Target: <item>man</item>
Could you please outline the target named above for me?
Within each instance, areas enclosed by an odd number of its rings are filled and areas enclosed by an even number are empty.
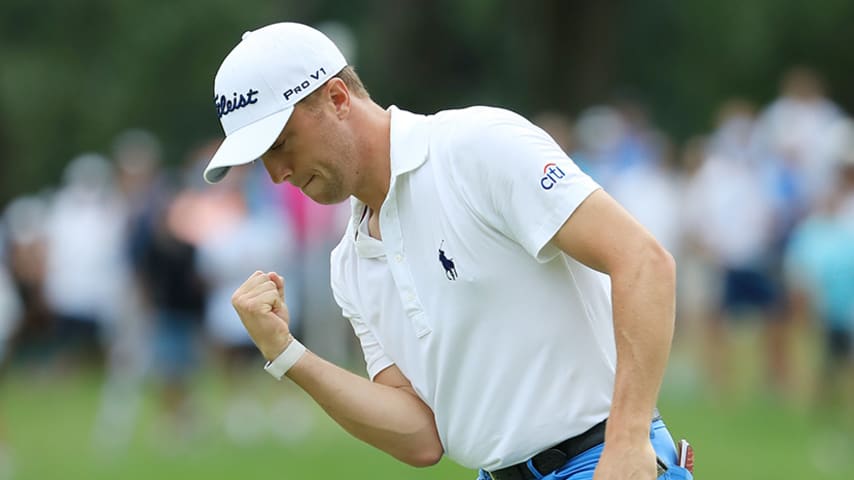
[[[204,173],[209,182],[219,181],[231,167],[261,158],[274,183],[289,181],[318,203],[331,204],[352,198],[352,216],[346,233],[332,255],[333,294],[362,342],[370,381],[312,355],[289,333],[283,278],[272,272],[256,272],[233,294],[233,305],[267,363],[266,369],[278,378],[285,374],[313,397],[330,416],[354,436],[416,467],[432,465],[445,455],[467,467],[481,469],[481,478],[506,479],[551,478],[557,469],[562,478],[590,478],[595,467],[597,480],[656,477],[656,455],[676,473],[673,441],[660,419],[650,423],[669,351],[674,321],[674,261],[658,243],[569,159],[546,134],[512,112],[481,107],[423,116],[375,104],[336,46],[320,32],[299,24],[281,23],[247,33],[222,64],[215,80],[215,103],[227,137]]]
[[[840,405],[851,405],[854,398],[854,251],[851,247],[854,242],[854,210],[848,210],[854,199],[854,124],[846,121],[843,127],[846,131],[835,170],[837,183],[807,217],[795,227],[783,258],[786,284],[794,318],[816,318],[821,328],[824,342],[824,369],[820,378],[818,396],[822,407],[829,411],[846,409],[833,407]]]

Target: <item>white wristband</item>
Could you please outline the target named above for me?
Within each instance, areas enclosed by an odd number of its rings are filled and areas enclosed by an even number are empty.
[[[277,357],[273,360],[267,362],[264,368],[268,373],[279,381],[284,375],[303,355],[306,351],[306,347],[297,340],[294,337],[287,348]]]

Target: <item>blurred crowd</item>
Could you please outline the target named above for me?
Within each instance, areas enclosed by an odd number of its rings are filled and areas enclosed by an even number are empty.
[[[726,396],[744,363],[743,357],[732,355],[731,332],[741,325],[751,325],[760,331],[755,349],[762,379],[760,389],[782,399],[811,384],[810,402],[850,410],[854,402],[854,352],[851,345],[854,332],[854,124],[847,114],[827,96],[818,73],[804,67],[794,67],[781,78],[779,96],[763,108],[737,97],[721,104],[711,132],[691,138],[680,147],[653,125],[643,106],[625,97],[581,112],[575,119],[550,111],[535,119],[560,142],[573,159],[598,181],[676,256],[679,273],[677,342],[689,332],[695,336],[702,381],[711,391]],[[797,377],[795,349],[816,337],[820,359],[811,373],[811,382]]]
[[[115,443],[118,431],[131,429],[136,392],[147,378],[157,379],[164,408],[178,419],[187,418],[188,381],[203,363],[220,367],[226,376],[238,377],[246,364],[257,369],[260,359],[231,307],[231,292],[256,269],[283,272],[294,332],[312,348],[340,364],[352,360],[352,336],[333,303],[328,284],[328,253],[342,234],[347,206],[319,207],[291,186],[273,186],[262,167],[238,168],[217,186],[203,184],[201,172],[216,146],[216,140],[193,150],[179,168],[166,168],[158,138],[143,130],[129,130],[117,136],[108,155],[84,153],[69,162],[57,187],[15,199],[3,207],[0,223],[0,363],[63,374],[94,365],[103,369],[105,381],[99,420]],[[825,94],[819,75],[805,68],[794,68],[783,77],[778,99],[761,107],[743,99],[731,99],[719,107],[714,130],[678,145],[654,125],[644,106],[627,97],[571,115],[547,111],[533,118],[583,168],[645,225],[676,257],[679,268],[677,343],[691,331],[703,346],[698,351],[706,385],[723,393],[738,367],[729,353],[733,326],[748,323],[762,330],[756,348],[767,390],[785,395],[795,387],[792,348],[805,331],[815,332],[822,359],[817,368],[817,401],[851,405],[854,376],[854,122]]]
[[[231,294],[254,270],[277,271],[285,277],[292,330],[339,363],[346,363],[349,347],[347,327],[327,304],[314,301],[328,292],[328,253],[343,233],[342,207],[317,206],[290,185],[272,185],[263,168],[239,168],[215,187],[204,183],[201,173],[218,144],[216,139],[193,150],[178,167],[167,167],[159,140],[149,132],[132,128],[115,137],[109,156],[84,152],[67,163],[60,186],[15,199],[3,208],[0,241],[0,365],[50,375],[72,375],[82,372],[103,372],[104,386],[94,436],[105,445],[118,447],[132,438],[142,387],[155,384],[169,429],[179,431],[192,419],[191,393],[193,374],[213,368],[238,383],[247,363],[257,368],[262,361],[232,308]],[[238,431],[244,422],[239,418],[229,424]],[[2,448],[2,421],[0,417],[0,452]],[[235,409],[246,411],[237,399]]]

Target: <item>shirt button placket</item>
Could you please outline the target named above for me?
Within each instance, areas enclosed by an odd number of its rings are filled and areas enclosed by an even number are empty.
[[[402,238],[395,204],[396,200],[393,194],[393,185],[391,186],[392,192],[383,207],[381,231],[383,231],[384,243],[390,251],[394,252],[394,262],[389,264],[392,274],[399,286],[403,305],[407,315],[414,324],[416,335],[420,338],[430,333],[431,329],[427,323],[424,314],[416,297],[411,274],[404,263],[405,257],[403,250]]]

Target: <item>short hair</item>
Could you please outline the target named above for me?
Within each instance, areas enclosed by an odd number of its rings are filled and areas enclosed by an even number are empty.
[[[340,72],[332,77],[341,79],[345,84],[350,92],[355,96],[360,98],[369,99],[370,95],[360,78],[353,67],[348,65],[343,68]],[[303,103],[306,107],[311,107],[315,104],[319,90],[319,88],[297,103]]]
[[[342,79],[352,93],[357,96],[363,98],[369,98],[371,96],[353,67],[348,65],[343,68],[335,77]]]

